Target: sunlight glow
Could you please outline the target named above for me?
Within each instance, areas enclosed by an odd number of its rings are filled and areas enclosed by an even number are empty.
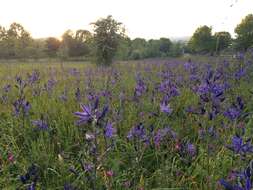
[[[35,38],[53,36],[59,37],[68,29],[76,30],[77,29],[91,29],[90,23],[96,21],[99,17],[104,17],[110,14],[117,20],[123,22],[126,27],[128,35],[132,38],[141,37],[148,39],[152,38],[169,37],[178,37],[191,36],[194,31],[198,26],[206,24],[213,27],[214,31],[228,30],[232,35],[235,27],[246,15],[253,12],[253,0],[163,0],[93,0],[91,1],[85,0],[26,0],[22,1],[18,0],[1,1],[0,21],[0,25],[7,26],[14,21],[22,24]]]

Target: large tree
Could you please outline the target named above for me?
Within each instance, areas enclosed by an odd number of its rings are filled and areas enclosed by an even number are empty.
[[[86,30],[77,30],[76,32],[70,31],[72,30],[67,30],[62,36],[62,41],[60,49],[60,54],[63,54],[60,56],[69,57],[76,57],[88,55],[90,51],[89,46],[92,36],[90,32]]]
[[[164,55],[168,55],[172,47],[172,43],[170,39],[168,38],[160,38],[160,45],[159,49]]]
[[[190,50],[191,48],[194,52],[201,53],[206,53],[214,51],[215,47],[215,41],[212,35],[212,28],[205,25],[198,28],[196,30],[191,38],[189,42]]]
[[[1,54],[0,54],[2,58],[24,58],[29,56],[30,55],[30,51],[33,40],[29,33],[27,32],[21,24],[16,23],[12,23],[8,29],[3,28],[5,27],[0,27],[0,44]]]
[[[216,51],[220,52],[220,51],[225,49],[229,47],[231,45],[232,41],[232,40],[231,36],[229,32],[221,31],[223,32],[219,32],[215,33],[214,37],[216,44]]]
[[[236,43],[238,49],[241,49],[246,50],[250,47],[253,46],[253,14],[248,14],[250,15],[247,15],[235,29],[235,33],[237,34]]]
[[[61,44],[60,40],[57,40],[59,39],[52,37],[50,37],[46,39],[46,52],[49,57],[55,57],[59,48]]]
[[[96,56],[97,64],[102,65],[110,65],[112,62],[115,55],[116,54],[120,39],[125,35],[125,31],[124,28],[121,23],[113,19],[112,16],[107,16],[106,18],[102,18],[93,23],[92,24],[94,28],[94,41],[96,49]]]

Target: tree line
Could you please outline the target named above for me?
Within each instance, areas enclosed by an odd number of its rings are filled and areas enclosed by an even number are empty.
[[[232,38],[229,32],[224,31],[220,32],[216,32],[213,36],[212,32],[212,28],[205,25],[198,28],[196,30],[193,35],[189,41],[187,46],[187,50],[191,53],[204,53],[202,54],[209,53],[221,53],[219,52],[226,49],[230,49],[236,51],[247,51],[248,48],[252,48],[253,46],[253,14],[249,14],[242,20],[240,24],[237,25],[234,31],[236,35],[235,39]]]
[[[82,29],[76,31],[68,30],[62,35],[60,39],[54,37],[50,37],[43,39],[34,39],[31,35],[21,24],[13,23],[7,28],[0,26],[0,59],[7,59],[46,58],[48,57],[64,59],[83,57],[88,59],[95,58],[98,64],[107,64],[111,63],[113,59],[129,60],[134,59],[139,59],[159,57],[174,57],[182,55],[184,53],[209,54],[219,53],[224,50],[228,49],[244,51],[253,46],[253,15],[249,14],[235,27],[236,38],[232,38],[229,32],[223,31],[212,34],[212,28],[207,26],[202,26],[196,29],[193,35],[188,42],[174,42],[167,38],[154,39],[148,40],[141,38],[137,38],[132,40],[125,34],[125,30],[122,24],[114,19],[110,16],[100,19],[93,23],[93,30],[92,32]]]

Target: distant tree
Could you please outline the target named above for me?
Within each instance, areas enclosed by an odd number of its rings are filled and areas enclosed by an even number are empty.
[[[183,53],[184,44],[182,42],[178,41],[179,42],[173,42],[170,48],[169,56],[174,57],[178,57],[182,55]]]
[[[141,59],[146,57],[146,51],[148,47],[148,43],[145,39],[141,38],[135,38],[135,39],[131,41],[130,55],[130,59],[135,59],[133,60]]]
[[[160,48],[159,46],[160,53],[161,51],[163,55],[168,55],[172,46],[172,43],[170,39],[166,38],[160,38]]]
[[[71,50],[70,54],[73,56],[83,56],[88,55],[90,51],[89,46],[91,42],[92,36],[90,32],[86,30],[77,30],[74,37],[74,42],[72,47]]]
[[[125,31],[121,23],[113,19],[112,16],[107,16],[107,18],[102,18],[93,23],[92,24],[94,28],[94,41],[96,49],[96,54],[97,64],[106,65],[110,65],[112,62],[115,55],[116,54],[119,43],[121,37],[125,35]]]
[[[55,57],[59,48],[61,44],[60,40],[57,40],[59,39],[52,37],[50,37],[46,39],[46,51],[47,55],[51,57]]]
[[[148,41],[146,52],[145,54],[147,58],[159,57],[161,56],[160,47],[161,43],[160,45],[160,40],[156,40],[152,39]]]
[[[116,54],[115,53],[115,58],[118,59],[122,60],[126,60],[130,58],[131,50],[131,39],[127,37],[121,37],[119,41],[119,43]]]
[[[216,49],[219,53],[222,49],[223,50],[229,47],[232,43],[232,39],[230,33],[228,32],[222,31],[224,32],[219,32],[215,33],[214,37],[216,44]]]
[[[194,51],[192,52],[202,53],[206,53],[214,51],[215,47],[215,41],[212,35],[212,28],[211,28],[207,26],[203,26],[198,28],[197,29],[194,33],[189,42],[189,47]]]
[[[74,40],[73,38],[74,34],[71,30],[67,30],[67,32],[66,30],[62,36],[62,39],[59,51],[59,54],[58,54],[61,58],[65,59],[71,56],[71,49],[73,46]]]
[[[32,44],[33,40],[30,35],[24,28],[23,26],[17,23],[12,23],[9,28],[10,29],[5,29],[4,27],[0,27],[0,47],[1,51],[0,56],[3,58],[24,58],[29,56],[30,55],[29,51]]]
[[[90,51],[89,46],[92,36],[90,32],[86,30],[78,30],[74,33],[73,31],[69,30],[67,30],[62,36],[62,42],[60,47],[60,51],[61,57],[75,57],[88,55]]]
[[[30,48],[29,55],[30,53],[29,57],[36,59],[48,57],[46,44],[46,40],[44,39],[33,39],[33,42]]]
[[[8,37],[7,36],[7,32],[5,28],[1,26],[0,27],[0,58],[7,58],[9,53],[8,50],[8,45],[7,41]]]
[[[235,29],[235,33],[237,34],[236,43],[238,49],[244,50],[246,51],[249,47],[253,46],[253,14],[248,14],[250,15],[247,15]]]

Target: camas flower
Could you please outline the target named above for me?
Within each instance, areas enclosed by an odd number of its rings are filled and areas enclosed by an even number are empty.
[[[171,114],[173,110],[171,109],[169,104],[165,105],[167,104],[164,102],[160,104],[160,108],[161,112],[165,113],[169,115]]]
[[[158,129],[156,133],[155,133],[153,138],[155,146],[158,147],[159,147],[162,141],[167,137],[174,139],[176,139],[177,135],[176,134],[171,128],[167,127],[163,129]]]
[[[92,112],[92,108],[89,106],[88,106],[81,104],[81,108],[82,110],[81,112],[77,112],[73,113],[78,117],[81,119],[77,122],[78,125],[92,121],[93,117]]]
[[[233,172],[233,177],[231,182],[229,182],[223,179],[219,180],[219,182],[225,189],[226,190],[252,190],[253,186],[251,178],[252,178],[252,166],[249,165],[244,171],[240,172]],[[235,180],[236,179],[238,180]],[[233,182],[234,181],[236,182]]]
[[[25,114],[23,115],[27,116],[29,112],[31,107],[29,102],[24,99],[20,99],[16,100],[13,104],[14,108],[14,113],[17,117],[18,116],[21,114]]]
[[[29,184],[27,189],[30,190],[35,190],[36,184],[39,178],[39,172],[38,167],[33,164],[28,168],[28,169],[25,175],[21,175],[20,177],[20,181],[24,184]]]
[[[142,123],[139,124],[131,129],[128,134],[127,137],[130,140],[136,139],[143,142],[147,144],[149,144],[149,141],[148,132]]]
[[[43,120],[35,120],[31,122],[33,123],[32,124],[36,127],[37,127],[38,130],[47,130],[48,128],[48,127],[47,123]]]
[[[228,108],[227,111],[224,112],[224,116],[231,120],[233,120],[237,119],[240,115],[241,114],[240,110],[236,109],[238,108],[232,107],[230,108]]]
[[[190,143],[189,142],[186,146],[186,149],[189,155],[191,156],[195,156],[196,154],[196,149],[195,145],[194,145]]]
[[[79,117],[79,120],[77,121],[77,125],[85,124],[90,122],[95,121],[97,123],[102,119],[103,119],[106,114],[108,111],[108,106],[104,106],[101,112],[98,108],[99,102],[98,96],[93,105],[94,106],[88,105],[88,106],[81,104],[81,108],[82,110],[81,112],[77,112],[73,113],[78,117]]]
[[[232,139],[232,144],[227,146],[228,149],[232,150],[235,154],[246,155],[248,153],[253,153],[253,145],[251,143],[251,139],[246,140],[246,142],[244,142],[242,137],[236,136],[235,135]]]
[[[105,128],[105,132],[104,133],[106,138],[111,138],[115,135],[116,131],[115,127],[114,129],[111,123],[108,123]]]

